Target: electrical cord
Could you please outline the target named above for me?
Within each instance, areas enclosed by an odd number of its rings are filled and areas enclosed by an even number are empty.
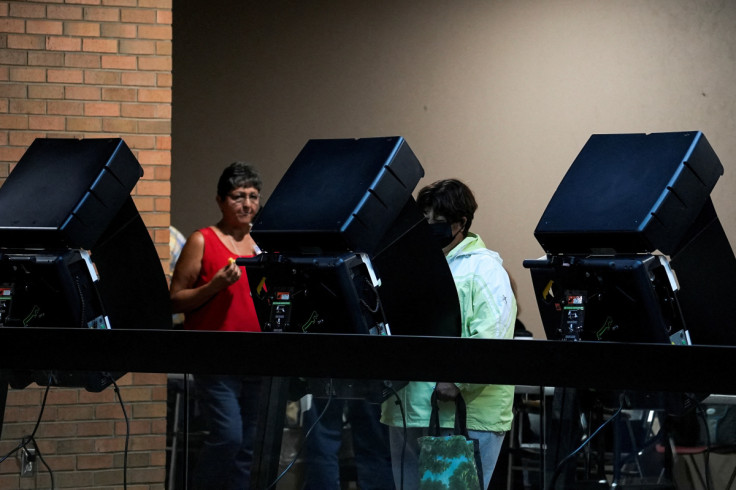
[[[127,476],[128,456],[129,448],[130,428],[129,421],[121,395],[120,390],[114,378],[108,374],[108,378],[111,382],[113,386],[121,407],[125,422],[126,429],[123,464],[123,488],[127,489]]]
[[[591,442],[600,431],[620,415],[624,405],[624,398],[622,394],[620,397],[620,404],[618,408],[610,418],[603,423],[577,448],[565,457],[557,466],[551,478],[549,485],[547,486],[547,490],[551,490],[555,488],[556,481],[564,466],[582,450],[587,445]]]
[[[32,443],[36,456],[42,463],[49,473],[50,477],[51,485],[52,490],[55,488],[54,475],[52,470],[46,462],[38,448],[35,438],[35,435],[40,425],[45,408],[53,374],[49,373],[49,379],[44,394],[39,414],[34,427],[30,435],[24,436],[19,444],[0,459],[0,464],[16,453],[21,450],[25,451],[27,446]]]
[[[269,490],[274,488],[278,483],[291,469],[298,459],[307,439],[308,439],[312,432],[322,419],[329,407],[333,399],[333,380],[330,378],[329,385],[329,395],[326,403],[322,411],[314,422],[305,434],[301,445],[295,455],[286,467],[266,489]]]

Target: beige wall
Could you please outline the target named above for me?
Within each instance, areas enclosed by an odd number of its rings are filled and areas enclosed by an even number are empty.
[[[276,1],[270,2],[210,1],[206,10],[196,2],[181,2],[174,11],[174,74],[172,196],[172,223],[186,233],[217,220],[214,185],[221,169],[234,158],[256,162],[266,177],[266,196],[308,139],[403,135],[427,171],[421,185],[450,176],[466,180],[476,192],[481,207],[473,227],[502,257],[517,285],[522,319],[539,339],[543,332],[532,294],[530,276],[521,261],[544,254],[532,233],[558,182],[592,133],[703,130],[726,169],[712,196],[731,243],[736,243],[736,208],[732,205],[736,176],[736,2],[675,0],[597,2],[573,0],[541,1],[416,0],[412,1]]]

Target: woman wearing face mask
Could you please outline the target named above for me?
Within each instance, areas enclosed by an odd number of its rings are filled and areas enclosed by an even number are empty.
[[[513,338],[517,307],[510,281],[498,253],[487,249],[480,237],[469,231],[477,205],[471,190],[459,180],[449,179],[436,182],[419,190],[417,203],[432,227],[446,257],[457,289],[462,317],[461,336],[471,338]],[[431,409],[431,395],[435,390],[440,403],[440,424],[444,434],[452,434],[454,425],[454,400],[460,393],[467,405],[467,427],[471,438],[479,440],[483,474],[483,488],[487,488],[506,432],[511,428],[514,386],[442,382],[412,382],[398,392],[402,408],[391,399],[383,404],[382,422],[389,425],[394,476],[396,487],[411,490],[419,487],[418,461],[419,451],[417,439],[427,434]],[[402,407],[406,419],[406,433],[403,426]]]

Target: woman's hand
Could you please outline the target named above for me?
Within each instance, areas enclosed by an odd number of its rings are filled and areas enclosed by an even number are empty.
[[[459,388],[453,383],[442,382],[438,382],[435,389],[437,396],[439,400],[447,401],[454,400],[460,393]]]
[[[224,289],[230,285],[233,284],[239,280],[242,274],[241,268],[233,260],[217,272],[211,281],[218,290]]]

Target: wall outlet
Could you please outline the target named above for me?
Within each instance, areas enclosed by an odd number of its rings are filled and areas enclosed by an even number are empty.
[[[36,475],[37,469],[37,463],[36,452],[35,448],[22,447],[19,452],[20,456],[20,477],[32,477]]]

